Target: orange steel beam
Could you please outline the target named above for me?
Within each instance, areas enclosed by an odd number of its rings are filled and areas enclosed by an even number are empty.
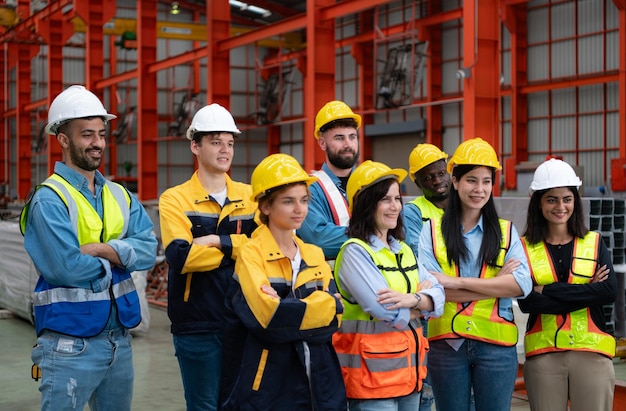
[[[31,51],[32,47],[21,45],[16,52],[18,52],[16,80],[16,99],[17,119],[16,136],[17,138],[16,145],[18,156],[18,161],[16,169],[17,173],[17,193],[19,198],[24,199],[27,197],[32,185],[32,180],[31,161],[32,157],[31,136],[31,123],[30,112],[25,110],[20,104],[20,102],[30,101],[31,95]]]
[[[207,38],[206,53],[211,57],[207,59],[207,72],[209,77],[207,80],[207,103],[211,103],[216,102],[226,107],[230,107],[230,69],[229,50],[220,49],[219,44],[230,37],[230,5],[226,2],[215,1],[211,2],[207,2],[206,10],[207,16]]]
[[[63,19],[60,11],[44,20],[38,20],[38,32],[44,36],[48,45],[47,63],[48,83],[47,87],[48,95],[47,99],[48,108],[52,101],[64,89],[63,78],[63,46],[73,33],[67,23]],[[47,164],[48,174],[52,174],[55,162],[62,161],[62,149],[54,136],[49,135],[45,137],[48,141]]]
[[[117,108],[119,103],[117,99],[118,93],[118,84],[110,85],[109,91],[110,90],[111,101],[109,110],[117,114],[118,118],[109,122],[109,134],[116,129],[118,122],[123,120],[119,116],[123,113],[119,113]],[[105,175],[116,175],[117,171],[118,146],[117,145],[114,138],[109,138],[108,148],[109,156],[108,169]],[[117,58],[117,47],[113,42],[109,42],[109,73],[112,75],[116,73],[118,61]]]
[[[505,188],[510,189],[516,189],[517,179],[515,165],[528,159],[528,113],[527,94],[520,92],[521,88],[527,84],[527,10],[525,4],[502,4],[501,9],[501,17],[511,36],[511,129],[512,147],[511,158],[505,159]]]
[[[463,115],[464,139],[480,137],[491,144],[497,153],[500,153],[499,112],[499,80],[500,76],[499,33],[500,29],[499,8],[497,2],[477,2],[473,0],[463,0],[463,64],[465,68],[471,68],[471,76],[464,80],[464,111]],[[499,195],[499,175],[494,186],[494,195]]]
[[[437,25],[442,22],[437,19],[420,19],[417,26],[418,32],[418,37],[423,41],[428,41],[428,51],[429,57],[426,62],[426,71],[428,74],[426,101],[431,102],[441,99],[442,95],[442,43],[442,35],[441,30]],[[426,107],[426,142],[436,145],[438,147],[443,148],[443,110],[441,105],[430,105]],[[439,13],[441,7],[440,3],[431,3],[432,7],[437,7],[437,13],[432,16],[438,16],[445,15],[457,19],[461,17],[461,10],[458,11],[458,15],[449,13]]]
[[[374,68],[374,48],[370,42],[365,43],[354,43],[351,48],[351,53],[358,65],[359,91],[360,89],[358,106],[365,112],[375,109],[376,96],[375,92],[376,76]],[[372,8],[359,13],[359,27],[364,31],[374,31],[375,12]],[[360,154],[359,163],[366,158],[372,158],[372,139],[364,139],[364,132],[359,132]],[[363,124],[368,124],[373,122],[373,115],[363,113]]]
[[[619,15],[619,30],[618,34],[619,38],[618,44],[620,44],[619,67],[618,82],[619,80],[619,133],[620,137],[619,144],[620,149],[619,156],[626,164],[626,0],[612,0],[618,9]]]
[[[321,19],[321,11],[324,7],[334,3],[334,0],[307,0],[306,27],[306,33],[308,53],[306,57],[304,77],[304,133],[303,168],[308,171],[319,168],[324,161],[324,155],[320,149],[315,149],[318,145],[314,135],[314,121],[317,111],[327,102],[335,99],[335,24],[334,19],[326,20]]]
[[[156,137],[158,133],[157,98],[157,74],[147,72],[146,67],[155,62],[157,58],[157,3],[151,0],[137,0],[138,27],[137,48],[137,66],[142,71],[137,79],[138,100],[137,105],[142,108],[137,112],[138,192],[139,200],[157,199],[158,195],[158,154]]]
[[[0,95],[0,113],[2,121],[2,128],[0,132],[0,161],[3,165],[0,169],[0,189],[4,190],[4,194],[5,198],[8,198],[10,194],[10,142],[9,123],[9,116],[6,112],[9,103],[7,99],[7,94],[3,89]],[[7,61],[5,54],[9,46],[5,42],[0,50],[0,67],[5,67]],[[6,87],[6,79],[8,72],[5,70],[0,70],[0,83]],[[4,200],[1,196],[0,200]]]

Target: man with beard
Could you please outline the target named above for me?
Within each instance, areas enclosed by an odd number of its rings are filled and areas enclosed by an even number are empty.
[[[422,191],[423,195],[418,197],[404,205],[403,210],[406,237],[405,241],[413,250],[418,257],[418,245],[423,222],[434,218],[441,219],[448,203],[448,199],[451,183],[451,178],[446,169],[446,160],[448,155],[432,144],[418,144],[411,152],[409,158],[409,176]],[[431,410],[434,399],[429,376],[423,382],[422,394],[420,400],[420,411]],[[427,336],[427,321],[421,318],[424,336]]]
[[[359,157],[359,138],[357,132],[361,124],[361,116],[353,112],[348,105],[340,101],[332,101],[325,104],[316,115],[315,124],[315,136],[321,149],[325,152],[325,160],[321,170],[314,172],[314,176],[318,177],[318,181],[310,186],[309,213],[297,234],[306,242],[312,243],[322,248],[327,260],[334,260],[341,246],[348,238],[346,231],[350,217],[346,193],[347,181]]]
[[[91,409],[131,410],[134,374],[129,329],[138,325],[141,320],[140,303],[130,273],[136,270],[148,270],[154,265],[157,241],[152,233],[153,224],[139,201],[123,187],[106,179],[97,169],[102,161],[106,144],[107,122],[116,116],[107,113],[98,97],[83,87],[74,85],[60,93],[49,106],[47,134],[55,134],[63,152],[65,162],[57,162],[52,175],[37,188],[22,212],[20,224],[24,237],[24,245],[40,275],[34,293],[35,326],[38,339],[31,356],[42,375],[41,394],[41,410],[83,409],[88,402]]]

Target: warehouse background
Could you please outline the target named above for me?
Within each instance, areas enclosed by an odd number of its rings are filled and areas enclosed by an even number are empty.
[[[163,190],[188,178],[195,166],[183,133],[194,110],[211,101],[230,107],[244,133],[238,138],[232,177],[248,182],[252,168],[268,154],[281,151],[294,155],[308,169],[316,169],[324,159],[312,134],[315,113],[327,101],[340,98],[364,116],[362,156],[406,169],[409,150],[421,141],[433,142],[451,154],[462,139],[479,136],[495,145],[504,167],[499,186],[501,195],[526,194],[528,173],[548,155],[557,156],[580,168],[587,196],[622,196],[626,186],[626,3],[622,0],[540,1],[505,0],[464,1],[454,0],[389,1],[379,0],[254,1],[248,4],[237,1],[35,1],[17,0],[0,3],[0,109],[2,128],[0,135],[0,191],[4,201],[25,200],[33,186],[44,180],[61,154],[55,139],[43,134],[49,104],[55,95],[71,84],[83,84],[98,93],[118,119],[112,122],[108,158],[102,172],[128,185],[144,201],[156,199]],[[413,184],[404,184],[406,195],[418,194]]]

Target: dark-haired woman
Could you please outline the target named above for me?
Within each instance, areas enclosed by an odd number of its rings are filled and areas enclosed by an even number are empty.
[[[401,217],[402,203],[399,183],[408,175],[404,169],[391,169],[384,164],[367,160],[357,167],[348,180],[347,191],[351,216],[348,232],[350,238],[341,248],[335,266],[335,278],[344,302],[345,309],[341,327],[332,339],[338,354],[346,387],[350,411],[416,411],[419,407],[422,381],[426,374],[424,358],[429,344],[422,333],[419,317],[423,315],[427,317],[441,315],[444,299],[443,289],[418,261],[411,248],[402,241],[404,237]]]
[[[519,301],[520,309],[530,314],[525,337],[526,361],[524,367],[524,375],[531,411],[568,410],[574,411],[591,410],[608,411],[612,410],[615,376],[612,361],[616,345],[614,337],[607,333],[602,305],[614,303],[618,287],[610,255],[599,233],[589,231],[585,224],[581,199],[578,190],[582,183],[571,166],[564,161],[551,159],[538,166],[530,187],[531,199],[529,204],[527,226],[523,241],[529,261],[534,288],[528,298]]]
[[[470,409],[472,389],[476,411],[494,410],[499,411],[509,410],[518,367],[516,347],[518,332],[513,320],[512,297],[524,297],[531,291],[531,282],[526,258],[517,231],[510,221],[499,219],[494,203],[492,192],[496,171],[501,169],[494,149],[479,137],[461,143],[448,163],[453,185],[449,197],[449,203],[441,221],[432,220],[424,225],[420,238],[419,257],[429,271],[439,273],[434,275],[445,288],[446,298],[443,316],[429,321],[428,334],[430,345],[428,365],[437,411],[462,411]]]

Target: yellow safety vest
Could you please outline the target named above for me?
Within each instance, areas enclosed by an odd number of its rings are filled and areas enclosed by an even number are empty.
[[[438,207],[424,196],[419,196],[410,202],[415,205],[420,209],[423,221],[426,221],[436,219],[440,220],[444,213],[444,209]]]
[[[442,317],[429,319],[428,334],[429,340],[436,340],[452,338],[467,338],[504,346],[514,346],[518,339],[518,331],[514,322],[500,316],[498,298],[490,298],[471,302],[466,305],[456,302],[445,302]],[[431,227],[434,253],[445,275],[452,276],[459,276],[458,268],[454,263],[448,264],[447,250],[439,223],[433,220]],[[498,267],[492,267],[484,263],[478,278],[493,278],[497,275],[505,261],[506,253],[510,245],[512,225],[510,221],[500,219],[500,225],[502,233],[501,250],[497,260]]]
[[[545,353],[568,350],[596,352],[611,358],[615,355],[616,344],[615,338],[599,329],[592,320],[588,307],[564,315],[546,314],[541,314],[531,329],[526,332],[525,339],[525,349],[527,357]],[[598,266],[597,255],[598,245],[601,240],[600,234],[591,231],[583,238],[574,238],[572,265],[567,282],[571,284],[586,284],[590,282]],[[542,242],[532,245],[522,238],[522,242],[526,252],[534,285],[546,285],[558,282],[558,277],[553,265],[546,244]]]
[[[386,247],[375,253],[369,244],[358,239],[351,239],[344,243],[336,261],[335,278],[337,286],[343,297],[344,307],[343,319],[338,332],[333,335],[333,343],[339,359],[346,387],[347,397],[355,399],[392,398],[407,395],[420,390],[426,374],[424,360],[428,347],[428,341],[423,336],[418,321],[415,328],[410,325],[403,330],[396,329],[373,318],[360,307],[342,287],[337,275],[346,245],[352,243],[356,243],[365,249],[378,267],[392,290],[408,293],[415,293],[419,288],[419,278],[416,258],[410,247],[404,243],[398,257]]]

